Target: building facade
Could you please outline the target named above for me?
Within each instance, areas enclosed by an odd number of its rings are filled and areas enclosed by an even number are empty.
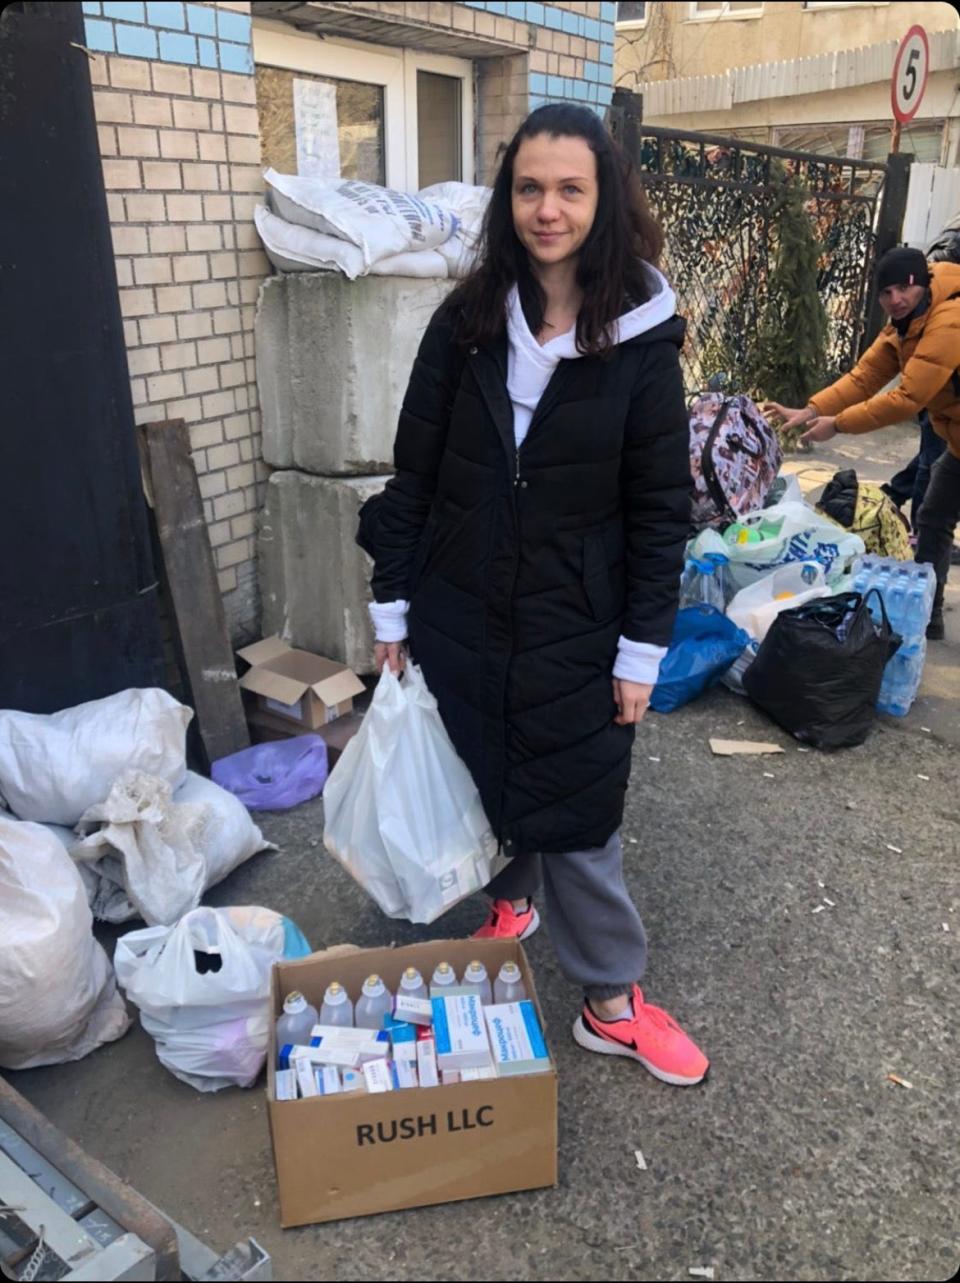
[[[925,162],[956,165],[960,143],[960,98],[957,93],[957,73],[960,66],[960,18],[952,4],[906,0],[695,0],[675,3],[620,3],[618,13],[615,84],[642,94],[644,119],[651,124],[738,136],[793,148],[883,161],[889,149],[892,121],[889,87],[897,45],[913,24],[924,26],[930,41],[931,60],[928,84],[917,117],[903,131],[900,149]]]
[[[612,97],[616,4],[605,2],[532,3],[489,0],[443,3],[388,0],[312,3],[282,0],[188,3],[179,0],[83,0],[85,28],[137,422],[182,417],[187,423],[232,639],[238,644],[258,634],[260,619],[256,549],[257,522],[269,469],[262,463],[253,319],[260,287],[271,270],[254,229],[253,209],[263,196],[263,168],[358,177],[410,190],[443,180],[488,182],[501,145],[530,110],[548,101],[572,101],[604,113]]]

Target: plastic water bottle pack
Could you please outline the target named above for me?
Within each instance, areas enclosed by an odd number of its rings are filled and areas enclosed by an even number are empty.
[[[883,598],[892,629],[903,639],[900,647],[886,665],[877,706],[880,711],[897,716],[905,716],[915,699],[922,677],[926,653],[926,628],[929,621],[937,580],[932,566],[867,554],[854,563],[852,589],[863,594],[875,587]],[[871,604],[871,613],[879,623],[879,609],[874,600]]]

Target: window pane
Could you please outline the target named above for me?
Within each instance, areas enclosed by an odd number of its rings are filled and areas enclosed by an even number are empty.
[[[699,0],[696,4],[696,9],[698,13],[703,12],[716,12],[722,10],[723,6],[723,0]]]
[[[617,11],[617,22],[638,22],[645,20],[645,2],[634,0],[620,0]]]
[[[264,163],[283,173],[311,175],[328,179],[340,177],[385,185],[384,91],[381,85],[341,80],[259,65],[256,69],[256,87]]]
[[[418,185],[420,189],[438,182],[462,179],[461,141],[462,137],[461,112],[461,82],[459,78],[417,71],[417,116],[419,172]]]
[[[729,11],[752,10],[756,11],[762,9],[763,6],[761,0],[730,0],[728,7]]]

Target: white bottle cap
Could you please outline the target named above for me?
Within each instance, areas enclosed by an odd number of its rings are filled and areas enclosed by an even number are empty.
[[[377,997],[381,995],[385,992],[385,988],[381,979],[378,974],[371,974],[365,981],[362,987],[362,993],[368,997]]]
[[[328,986],[324,996],[324,1001],[331,1005],[339,1005],[347,1000],[347,994],[339,982],[335,981]]]
[[[433,975],[433,983],[440,985],[454,984],[456,978],[454,971],[448,962],[445,961],[438,964]]]
[[[499,973],[499,979],[505,983],[517,983],[521,978],[521,974],[519,968],[515,962],[507,961],[502,966]]]
[[[403,973],[400,984],[402,989],[409,990],[419,988],[423,983],[422,977],[418,969],[414,967],[409,967]]]
[[[283,1005],[284,1014],[298,1014],[306,1009],[307,1003],[303,994],[299,991],[293,991],[287,995]]]
[[[478,960],[474,960],[469,963],[464,976],[464,980],[478,981],[486,979],[487,975],[486,969],[483,963]]]

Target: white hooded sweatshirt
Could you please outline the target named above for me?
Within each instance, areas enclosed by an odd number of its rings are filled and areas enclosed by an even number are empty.
[[[518,289],[514,285],[507,302],[508,354],[507,389],[513,407],[515,440],[518,450],[525,438],[538,403],[560,360],[579,359],[574,328],[541,345],[529,329],[520,302]],[[648,301],[620,317],[614,324],[616,344],[635,337],[672,318],[676,311],[676,297],[665,277],[648,263],[645,267],[652,294]],[[636,683],[655,684],[665,648],[620,637],[613,676]],[[409,602],[400,600],[388,603],[372,603],[369,608],[378,642],[394,642],[407,637],[406,619]]]

